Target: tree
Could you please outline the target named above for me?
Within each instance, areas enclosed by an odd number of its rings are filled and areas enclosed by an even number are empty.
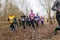
[[[1,13],[1,2],[0,4],[0,15]]]
[[[49,22],[50,22],[50,18],[51,14],[50,16],[51,10],[51,6],[54,1],[55,0],[39,0],[40,3],[43,7],[48,15]]]
[[[17,20],[20,16],[21,14],[22,16],[23,12],[21,12],[17,6],[12,4],[11,2],[8,3],[7,4],[3,11],[4,12],[4,16],[5,22],[10,13],[14,14],[17,18]]]
[[[2,15],[2,10],[1,7],[2,9],[2,5],[1,1],[3,0],[0,0],[0,18]]]
[[[20,3],[22,8],[22,12],[24,12],[23,9],[24,11],[24,7],[25,9],[26,14],[24,15],[28,16],[28,10],[30,9],[28,9],[30,5],[30,3],[27,4],[26,0],[20,0]]]

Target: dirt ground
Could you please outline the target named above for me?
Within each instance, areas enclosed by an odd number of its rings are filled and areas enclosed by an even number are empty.
[[[59,31],[57,35],[54,35],[54,30],[57,26],[57,24],[51,24],[53,25],[46,23],[48,24],[43,25],[45,26],[40,26],[38,29],[37,27],[35,31],[31,28],[33,27],[29,27],[27,26],[25,30],[24,30],[22,26],[20,26],[15,30],[17,31],[12,32],[9,28],[9,24],[0,24],[0,40],[60,40],[60,33]]]

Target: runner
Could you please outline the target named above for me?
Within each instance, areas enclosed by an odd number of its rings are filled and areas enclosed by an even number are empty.
[[[44,23],[44,17],[41,16],[41,20],[40,20],[43,27]]]
[[[33,10],[31,10],[31,12],[29,16],[29,17],[31,20],[31,24],[33,29],[35,30],[34,21],[35,13],[34,15]]]
[[[16,17],[14,19],[14,27],[17,28],[18,27],[18,23]]]
[[[15,16],[11,14],[10,14],[8,18],[8,20],[10,24],[10,28],[13,32],[15,29],[14,24]]]
[[[53,5],[52,8],[53,11],[56,11],[56,18],[59,26],[55,28],[55,32],[56,34],[59,29],[60,31],[60,0],[56,0]]]
[[[26,17],[27,16],[23,15],[22,14],[21,19],[23,27],[24,30],[25,28],[25,24],[26,20],[25,22]]]
[[[37,12],[37,15],[35,17],[35,23],[38,29],[40,17]]]

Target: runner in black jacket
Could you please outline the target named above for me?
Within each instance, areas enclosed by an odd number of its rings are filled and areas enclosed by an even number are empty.
[[[22,17],[21,15],[22,26],[23,24],[23,29],[25,29],[25,20],[26,16],[24,14]]]
[[[56,34],[59,29],[60,31],[60,0],[56,0],[53,5],[52,8],[53,11],[56,11],[56,18],[59,26],[56,28],[55,27],[55,32]]]

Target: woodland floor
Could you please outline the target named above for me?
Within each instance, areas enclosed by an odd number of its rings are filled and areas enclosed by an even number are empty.
[[[59,31],[57,35],[54,35],[54,30],[57,26],[57,24],[56,23],[52,24],[47,24],[49,23],[45,24],[44,26],[40,26],[38,29],[36,26],[36,31],[33,30],[32,27],[28,27],[28,25],[25,30],[24,30],[22,26],[20,26],[15,30],[17,31],[12,32],[9,27],[9,24],[0,24],[0,40],[60,40],[60,33]]]

